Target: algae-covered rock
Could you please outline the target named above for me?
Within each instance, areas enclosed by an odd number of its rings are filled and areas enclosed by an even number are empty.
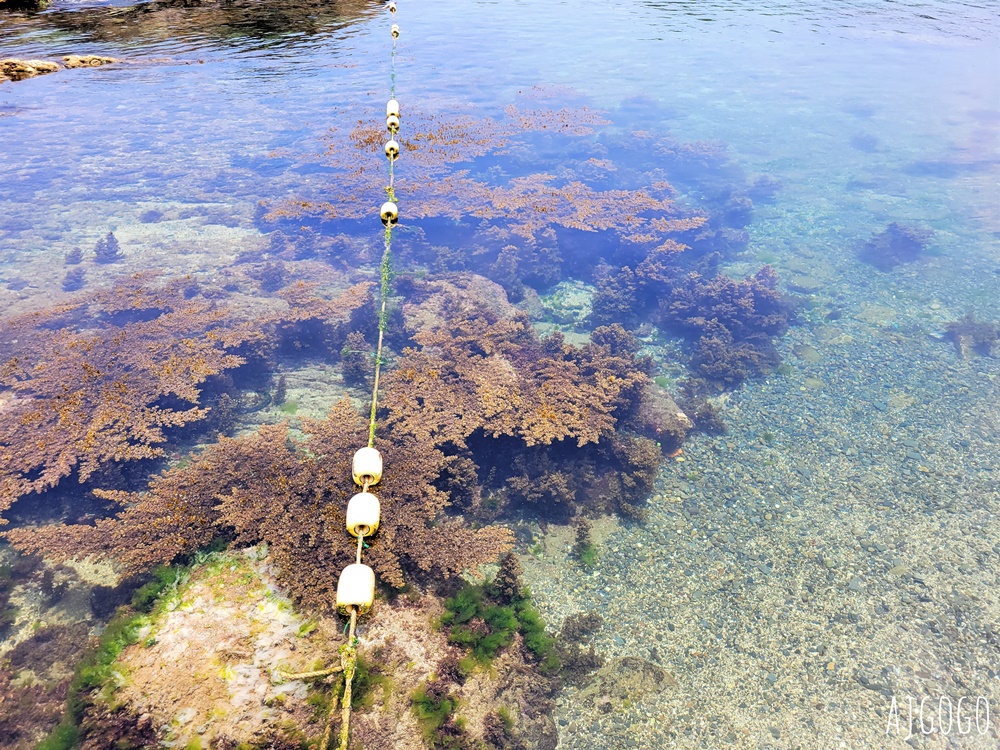
[[[55,62],[40,60],[24,60],[9,58],[0,60],[0,82],[9,80],[14,81],[19,81],[45,74],[56,72],[63,67]],[[98,67],[120,61],[116,58],[94,55],[68,55],[63,57],[64,68]]]
[[[329,660],[337,645],[321,637],[299,637],[310,629],[305,618],[295,613],[290,601],[275,590],[267,564],[250,554],[215,555],[207,564],[194,570],[189,578],[154,614],[150,626],[139,634],[139,641],[125,650],[119,660],[119,672],[127,677],[115,696],[135,716],[150,715],[156,727],[167,727],[165,739],[185,746],[198,736],[204,747],[219,742],[250,742],[276,733],[286,724],[306,726],[314,711],[307,703],[308,689],[303,681],[281,681],[278,668],[290,669],[293,653],[297,663]]]
[[[126,746],[219,747],[291,747],[318,740],[325,729],[332,694],[343,694],[341,674],[294,680],[291,675],[341,665],[339,649],[344,644],[343,619],[301,612],[277,589],[267,552],[256,548],[240,552],[214,553],[158,601],[147,621],[110,668],[110,683],[93,696],[79,727],[83,748]],[[352,747],[424,750],[428,731],[413,709],[413,695],[429,684],[455,700],[450,728],[476,747],[485,740],[500,707],[516,721],[511,733],[528,750],[553,750],[557,739],[549,702],[550,680],[539,677],[518,638],[487,668],[464,677],[456,667],[466,653],[432,625],[444,613],[440,597],[416,594],[390,602],[380,597],[358,624],[358,671],[353,682]],[[339,732],[340,710],[333,713],[333,736]]]

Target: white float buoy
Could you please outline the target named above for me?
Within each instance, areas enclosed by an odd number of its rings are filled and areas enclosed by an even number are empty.
[[[338,610],[343,614],[349,615],[351,607],[357,607],[360,615],[366,614],[370,610],[374,600],[375,590],[375,576],[373,570],[367,565],[355,563],[347,566],[342,572],[337,585],[336,602]]]
[[[375,485],[380,481],[382,473],[382,459],[379,451],[372,447],[366,446],[355,452],[352,465],[352,473],[354,482],[359,486],[363,486],[367,476],[369,485]],[[383,205],[383,214],[386,209]],[[387,204],[392,205],[395,210],[395,204]]]
[[[349,533],[356,538],[360,535],[367,537],[372,535],[377,531],[380,521],[380,502],[374,494],[367,492],[363,492],[353,495],[349,502],[346,515],[346,527]]]

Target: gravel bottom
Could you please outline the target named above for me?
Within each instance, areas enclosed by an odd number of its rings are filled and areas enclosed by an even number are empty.
[[[996,748],[1000,742],[1000,362],[979,356],[961,360],[952,345],[940,340],[940,321],[958,318],[932,307],[915,318],[889,295],[856,306],[856,316],[792,329],[780,343],[787,366],[781,374],[747,386],[727,398],[724,416],[731,429],[725,436],[692,438],[665,467],[645,524],[607,520],[594,530],[602,552],[595,568],[583,571],[568,555],[573,532],[561,528],[547,538],[541,554],[524,556],[525,578],[553,630],[575,612],[598,610],[606,621],[593,643],[606,658],[633,656],[658,666],[670,676],[657,690],[623,699],[587,700],[587,685],[565,688],[557,699],[560,748],[744,747],[749,748]],[[924,699],[924,735],[909,709]],[[948,729],[949,700],[956,724]],[[981,699],[978,729],[973,705]],[[943,704],[944,728],[939,725],[938,704]]]

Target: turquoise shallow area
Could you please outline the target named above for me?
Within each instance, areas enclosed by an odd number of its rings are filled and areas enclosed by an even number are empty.
[[[723,398],[728,435],[695,437],[666,466],[646,524],[598,523],[599,562],[583,571],[567,555],[568,532],[553,530],[524,562],[527,578],[549,623],[591,608],[606,615],[595,645],[608,656],[633,656],[658,665],[672,680],[623,703],[568,686],[556,703],[561,747],[906,747],[907,729],[888,731],[893,700],[972,696],[990,700],[995,717],[988,733],[918,735],[914,747],[1000,747],[1000,489],[1000,359],[961,352],[944,338],[945,325],[969,312],[989,321],[1000,317],[1000,18],[994,1],[709,2],[401,0],[397,90],[402,104],[436,116],[499,116],[507,105],[589,106],[608,114],[601,145],[640,129],[664,138],[717,143],[742,179],[771,178],[775,196],[756,203],[747,246],[722,268],[740,276],[772,263],[786,289],[807,299],[800,321],[779,343],[787,368]],[[332,172],[312,160],[329,128],[381,116],[390,71],[384,12],[375,2],[196,5],[58,2],[41,15],[0,13],[0,57],[57,59],[66,54],[103,54],[125,61],[108,68],[69,70],[0,87],[0,315],[58,299],[65,254],[114,230],[128,258],[121,269],[88,269],[93,284],[120,270],[158,269],[210,278],[230,267],[239,252],[268,245],[256,215],[258,204],[329,191]],[[884,273],[858,260],[858,247],[893,221],[934,232],[922,258]],[[653,331],[643,341],[666,377],[681,374],[669,358],[677,344]],[[626,150],[621,173],[657,171],[656,154]],[[520,152],[509,156],[520,168],[551,167],[559,155]],[[677,183],[680,201],[695,207],[710,199],[695,180]],[[369,228],[353,222],[342,228],[363,238]],[[142,221],[148,211],[163,211],[164,221]]]

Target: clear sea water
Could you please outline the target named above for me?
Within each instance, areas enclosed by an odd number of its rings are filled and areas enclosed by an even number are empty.
[[[595,600],[639,591],[636,605],[621,608],[631,633],[605,632],[603,649],[648,657],[655,637],[660,663],[677,674],[685,696],[649,697],[625,713],[628,722],[585,712],[570,689],[559,700],[561,747],[616,746],[633,736],[639,747],[902,747],[906,732],[885,734],[890,698],[866,687],[884,668],[897,669],[898,697],[986,695],[1000,718],[1000,656],[995,631],[884,629],[897,618],[946,616],[957,592],[976,601],[976,623],[1000,621],[998,457],[1000,450],[997,358],[962,359],[941,339],[945,323],[969,311],[988,321],[1000,317],[1000,10],[996,2],[858,0],[723,2],[401,0],[397,90],[402,105],[441,115],[495,115],[540,88],[549,104],[586,105],[608,113],[616,130],[647,130],[682,141],[715,141],[747,176],[768,175],[780,184],[773,201],[756,205],[748,249],[729,264],[734,274],[772,263],[783,277],[820,277],[819,308],[847,311],[838,331],[793,330],[783,345],[790,362],[792,344],[815,346],[826,359],[816,370],[749,384],[731,398],[731,436],[691,445],[689,461],[666,468],[660,510],[645,531],[616,526],[605,540],[601,586],[575,571],[550,571],[545,555],[527,576],[553,622]],[[58,292],[64,254],[114,230],[129,255],[128,269],[155,268],[212,275],[261,238],[254,220],[257,203],[329,191],[330,173],[286,156],[317,153],[328,128],[382,115],[389,62],[383,7],[373,2],[240,2],[225,6],[150,3],[144,13],[120,3],[57,2],[42,15],[0,13],[0,57],[56,59],[65,54],[102,54],[128,61],[110,68],[70,70],[0,87],[0,315],[40,304]],[[919,225],[935,232],[926,257],[885,275],[859,262],[856,248],[892,221]],[[903,592],[871,569],[866,539],[891,539],[920,528],[896,553],[934,589]],[[717,563],[758,579],[737,605],[717,591],[691,599],[682,571]],[[787,535],[733,508],[748,497],[799,505]],[[682,548],[670,542],[674,521],[699,527],[699,507],[712,534],[732,534],[733,543]],[[897,439],[933,454],[930,481],[887,454]],[[996,747],[997,717],[990,736],[917,735],[925,747]],[[833,655],[805,665],[782,637],[822,611],[819,635],[803,636],[799,651]],[[145,210],[183,207],[186,218],[164,224],[139,222]],[[886,495],[913,500],[904,513],[872,513]],[[944,495],[959,504],[945,520],[920,499]],[[807,553],[818,538],[838,567],[814,563]],[[727,617],[748,607],[764,613],[751,628]],[[808,377],[827,381],[816,398],[793,400],[816,385]],[[705,646],[702,622],[718,624],[717,637]],[[758,443],[771,430],[785,452]],[[847,632],[855,621],[835,617],[860,616],[869,629]],[[648,170],[655,154],[634,155]],[[821,447],[836,440],[836,461]],[[691,470],[700,460],[710,480]]]

